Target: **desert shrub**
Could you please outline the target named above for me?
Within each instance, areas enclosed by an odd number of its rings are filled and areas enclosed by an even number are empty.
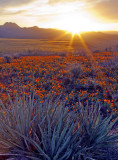
[[[29,131],[30,131],[32,127],[32,123],[34,122],[35,116],[36,116],[34,111],[35,107],[35,104],[33,104],[33,101],[30,96],[30,98],[23,96],[23,98],[19,97],[21,98],[16,97],[16,102],[15,100],[14,104],[9,96],[10,102],[10,106],[6,107],[1,101],[0,119],[0,140],[2,144],[3,142],[4,149],[10,150],[12,155],[12,149],[14,150],[13,153],[15,152],[15,149],[21,148],[25,150],[25,145],[26,145],[24,140],[22,136],[20,135],[29,136]],[[1,149],[0,153],[2,151]],[[23,145],[24,143],[24,147]]]
[[[11,57],[9,56],[5,56],[4,59],[5,64],[6,63],[10,63],[11,61]]]
[[[70,74],[72,78],[73,80],[73,78],[76,79],[82,76],[83,72],[83,70],[81,64],[77,63],[79,64],[73,64],[69,67],[68,72],[68,74]]]
[[[100,50],[96,50],[94,51],[92,52],[94,53],[100,53]]]
[[[99,64],[103,67],[107,68],[108,69],[117,69],[118,67],[118,56],[117,55],[115,56],[111,59],[106,60],[100,63]]]
[[[100,71],[99,70],[99,69],[93,67],[89,67],[89,70],[85,71],[85,73],[84,73],[86,77],[93,77],[91,78],[97,77]]]
[[[99,84],[95,78],[87,78],[85,81],[84,88],[85,86],[86,90],[88,90],[89,93],[94,91],[98,90],[102,93],[103,93],[103,89],[101,85],[99,85]]]
[[[33,98],[30,98],[23,96],[23,98],[16,98],[16,101],[13,103],[10,99],[11,103],[11,107],[7,108],[2,104],[2,108],[0,118],[0,140],[5,151],[3,155],[10,155],[17,158],[20,157],[26,157],[30,159],[50,159],[48,160],[56,159],[54,160],[70,159],[75,156],[76,152],[83,150],[82,148],[78,147],[77,148],[76,139],[79,143],[79,133],[81,128],[76,129],[78,125],[74,112],[68,113],[67,109],[65,109],[64,104],[61,103],[57,106],[58,101],[53,102],[48,99],[43,103],[40,103],[40,101],[34,103]],[[2,149],[1,152],[2,154]]]
[[[76,88],[76,90],[80,90],[82,87],[81,88],[82,84],[79,84],[81,85],[77,87],[76,83],[75,82],[76,80],[77,82],[79,78],[82,78],[83,74],[83,69],[81,65],[82,64],[77,63],[79,64],[72,64],[72,65],[68,67],[67,72],[67,73],[63,75],[62,82],[62,86],[65,90],[66,93],[70,93],[72,90]]]
[[[110,160],[110,158],[117,159],[117,157],[113,151],[114,146],[118,139],[118,134],[110,134],[113,126],[118,119],[118,118],[111,122],[112,115],[103,120],[100,114],[100,107],[97,103],[92,109],[89,105],[84,108],[81,103],[77,106],[79,111],[72,111],[68,112],[68,110],[65,106],[65,102],[60,102],[60,97],[54,100],[53,96],[49,96],[43,103],[39,100],[38,101],[34,100],[34,94],[28,96],[24,95],[20,98],[16,97],[16,101],[14,102],[10,99],[11,105],[6,107],[1,102],[0,119],[0,143],[2,144],[0,152],[2,156],[7,156],[18,159],[25,158],[31,160],[78,160],[88,159],[105,160],[107,159]]]
[[[90,158],[101,160],[105,160],[116,159],[118,158],[117,156],[118,152],[117,153],[116,147],[118,149],[117,145],[113,145],[118,143],[118,134],[111,134],[113,127],[116,122],[118,122],[118,117],[113,121],[112,119],[113,115],[111,114],[110,116],[103,119],[103,118],[100,113],[101,108],[98,102],[97,101],[96,105],[89,107],[91,106],[87,105],[85,107],[80,103],[79,109],[80,125],[83,123],[84,120],[83,132],[85,135],[83,141],[81,145],[84,146],[86,146],[88,149],[85,155]]]

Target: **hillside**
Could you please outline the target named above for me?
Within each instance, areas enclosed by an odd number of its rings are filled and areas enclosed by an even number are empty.
[[[65,33],[65,31],[58,30],[54,29],[49,29],[39,28],[35,26],[33,27],[25,28],[27,27],[22,28],[17,25],[17,24],[9,22],[5,23],[5,24],[0,26],[0,38],[10,38],[25,39],[53,39],[57,37],[59,37],[63,35],[65,36],[62,38],[66,39],[71,36],[69,35],[71,34],[64,35]]]

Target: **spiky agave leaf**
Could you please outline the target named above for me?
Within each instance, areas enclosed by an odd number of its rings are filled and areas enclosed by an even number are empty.
[[[97,102],[92,108],[88,106],[84,107],[80,102],[80,110],[79,114],[80,120],[80,124],[84,122],[83,132],[85,135],[85,136],[83,140],[82,145],[86,146],[88,148],[86,153],[88,156],[88,154],[92,156],[92,158],[96,158],[101,157],[101,159],[107,157],[107,160],[109,156],[108,149],[112,150],[110,149],[112,148],[113,150],[113,147],[118,149],[118,146],[114,145],[118,142],[118,134],[112,135],[114,134],[110,134],[110,133],[112,129],[114,124],[118,121],[118,116],[112,123],[112,119],[113,115],[111,113],[111,116],[104,119],[102,119],[102,117],[100,114],[100,104]],[[118,158],[113,156],[113,155],[109,155],[113,158],[117,158],[116,159]]]
[[[0,112],[0,124],[1,130],[0,135],[0,139],[3,145],[8,148],[9,152],[8,154],[14,155],[14,157],[20,157],[24,156],[33,160],[67,160],[95,159],[105,159],[108,154],[108,147],[111,154],[110,148],[116,141],[118,138],[117,134],[113,135],[109,134],[111,131],[112,127],[117,120],[116,118],[114,122],[111,121],[112,116],[103,120],[102,120],[101,116],[99,112],[101,107],[97,104],[92,109],[88,106],[84,107],[80,104],[80,110],[79,114],[73,112],[68,112],[65,106],[65,102],[61,102],[58,106],[58,100],[54,101],[48,97],[43,104],[39,101],[34,104],[33,98],[31,96],[30,98],[23,96],[23,98],[16,98],[16,102],[13,104],[11,100],[11,106],[8,110],[2,103],[2,108]]]
[[[78,137],[80,131],[74,131],[74,128],[77,128],[76,117],[77,116],[73,113],[75,112],[69,113],[68,112],[64,105],[66,103],[64,102],[60,103],[60,105],[56,105],[59,99],[55,100],[54,102],[48,98],[46,99],[44,103],[38,102],[34,104],[33,100],[30,96],[30,98],[23,96],[23,98],[18,98],[17,96],[15,103],[13,103],[10,98],[11,104],[10,108],[6,108],[2,103],[2,109],[0,113],[0,124],[1,130],[0,135],[0,139],[4,146],[8,147],[9,152],[6,154],[17,156],[21,156],[23,155],[31,159],[52,160],[52,159],[57,160],[65,160],[71,158],[74,152],[73,151],[73,144]],[[32,127],[32,132],[30,132]]]
[[[43,116],[47,118],[43,119],[40,119],[42,123],[39,122],[37,131],[36,132],[37,136],[39,137],[39,141],[41,142],[40,146],[42,146],[42,148],[47,156],[49,156],[51,160],[67,160],[72,157],[73,153],[73,142],[75,142],[76,136],[78,139],[79,133],[80,131],[77,132],[77,131],[73,133],[74,128],[77,126],[76,121],[76,117],[72,111],[72,113],[68,113],[67,109],[65,108],[64,104],[60,103],[60,104],[58,107],[56,104],[49,101],[48,104],[48,108],[46,103],[46,106],[45,103],[40,107],[43,107],[44,113],[43,111]],[[41,159],[44,159],[43,156],[39,155],[40,158],[41,156]],[[76,133],[78,134],[75,134]]]
[[[28,98],[24,94],[22,99],[17,97],[16,96],[16,101],[13,103],[9,96],[10,102],[10,106],[7,107],[3,105],[2,101],[1,103],[0,118],[0,143],[2,143],[4,148],[5,147],[7,148],[5,149],[16,148],[24,149],[24,145],[27,149],[27,143],[25,143],[25,139],[24,139],[18,135],[15,131],[19,132],[21,134],[29,136],[29,133],[33,126],[32,125],[36,117],[36,115],[34,111],[35,110],[35,106],[33,100],[34,99]],[[1,149],[0,152],[2,152]]]

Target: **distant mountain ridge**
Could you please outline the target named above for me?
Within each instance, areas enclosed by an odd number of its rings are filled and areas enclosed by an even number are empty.
[[[65,35],[64,36],[65,31],[53,29],[49,29],[39,28],[37,26],[31,27],[26,27],[22,28],[20,27],[15,23],[10,22],[6,22],[5,24],[0,26],[0,38],[11,38],[26,39],[53,39],[57,37],[62,37],[60,36],[64,35],[63,38],[66,39],[68,39],[70,36],[70,34]]]
[[[60,43],[65,44],[64,49],[65,50],[69,51],[74,49],[77,52],[81,53],[99,51],[118,51],[118,36],[117,31],[113,32],[89,32],[81,33],[80,37],[76,34],[73,38],[71,33],[61,30],[54,29],[50,29],[38,28],[37,26],[31,27],[25,27],[23,28],[19,26],[15,23],[8,22],[0,26],[0,44],[4,49],[4,43],[7,41],[11,43],[8,43],[8,46],[12,48],[14,45],[14,43],[12,44],[12,40],[13,42],[16,41],[13,39],[26,39],[26,42],[29,43],[30,39],[39,39],[40,43],[43,39],[47,45],[48,47],[48,43],[51,44],[52,49],[53,51],[53,45],[55,48],[55,45],[58,49],[62,47],[61,46]],[[31,42],[31,46],[34,47],[37,45]],[[2,39],[6,37],[6,41],[4,40]],[[20,42],[17,42],[18,46],[19,45],[18,43]],[[10,40],[10,41],[8,40],[9,38]]]
[[[2,27],[8,29],[20,29],[22,27],[20,27],[15,23],[10,22],[6,22]]]
[[[72,34],[68,32],[67,34],[66,31],[55,29],[47,28],[49,29],[43,28],[38,28],[37,26],[31,27],[23,27],[23,28],[19,26],[15,23],[10,22],[6,22],[4,25],[0,25],[0,38],[4,38],[21,39],[36,39],[53,40],[68,40],[72,39]],[[116,30],[115,34],[110,34],[113,32],[93,32],[83,33],[81,34],[84,39],[88,44],[90,40],[94,42],[96,40],[108,40],[106,41],[113,39],[117,40],[118,38],[118,33]],[[75,36],[74,40],[75,39],[76,40],[79,38],[75,38],[79,36]]]

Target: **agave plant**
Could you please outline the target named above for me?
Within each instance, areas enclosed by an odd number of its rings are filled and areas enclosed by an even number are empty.
[[[24,138],[19,135],[23,135],[28,137],[30,135],[30,131],[33,127],[33,123],[36,117],[35,112],[35,105],[33,101],[33,98],[29,98],[24,95],[23,94],[23,98],[20,98],[16,97],[16,102],[15,100],[14,104],[9,96],[10,104],[10,105],[6,107],[5,107],[3,103],[1,101],[0,119],[0,143],[2,144],[0,152],[2,155],[4,150],[5,155],[11,155],[15,153],[14,151],[12,153],[12,151],[18,148],[24,150],[27,148],[27,143],[26,143]]]
[[[65,102],[58,103],[59,99],[54,100],[51,96],[46,99],[44,103],[41,103],[40,100],[34,102],[34,94],[30,97],[23,95],[22,99],[17,97],[14,104],[10,98],[11,105],[6,107],[1,103],[0,118],[0,144],[2,144],[0,152],[3,156],[7,155],[12,158],[18,159],[41,160],[90,160],[94,159],[103,160],[112,158],[117,159],[116,155],[111,154],[111,149],[114,145],[118,139],[118,135],[110,134],[112,127],[118,119],[118,118],[111,122],[112,116],[103,120],[100,114],[100,107],[97,103],[92,109],[88,106],[84,107],[80,102],[79,113],[75,113],[74,111],[67,112],[69,111],[65,108]]]
[[[100,160],[105,159],[103,160],[114,159],[118,160],[118,145],[116,145],[118,142],[118,133],[116,134],[111,134],[114,125],[118,120],[118,116],[113,122],[112,117],[113,117],[112,113],[111,116],[104,119],[103,118],[100,113],[100,109],[101,109],[99,102],[98,102],[92,107],[91,107],[88,105],[84,107],[80,102],[79,110],[80,124],[84,121],[83,132],[85,135],[83,141],[81,145],[86,147],[89,148],[85,151],[87,151],[84,156],[86,155],[86,156],[90,158],[94,158]]]
[[[30,158],[39,159],[45,159],[50,160],[55,159],[53,160],[62,159],[67,159],[71,156],[72,150],[72,148],[70,142],[69,142],[71,138],[74,124],[73,121],[74,120],[70,120],[68,114],[67,116],[67,111],[62,108],[62,105],[57,108],[55,108],[55,105],[49,104],[47,105],[46,101],[45,103],[40,105],[39,114],[39,119],[40,119],[36,129],[34,133],[31,141],[28,140],[28,141],[35,149],[35,154],[37,151],[37,156],[36,154],[31,156]],[[39,148],[40,146],[40,150]]]
[[[80,153],[85,149],[79,146],[82,138],[78,136],[82,127],[78,128],[77,115],[72,112],[68,113],[68,112],[64,105],[66,103],[60,103],[58,106],[58,100],[54,101],[47,98],[43,104],[39,101],[34,104],[34,100],[30,97],[30,98],[23,96],[23,98],[17,98],[14,104],[10,98],[11,105],[6,108],[2,103],[2,108],[0,113],[0,140],[6,150],[5,149],[5,154],[1,151],[2,155],[6,155],[12,156],[17,158],[18,157],[26,157],[30,159],[40,160],[68,160],[75,159],[78,155]]]

